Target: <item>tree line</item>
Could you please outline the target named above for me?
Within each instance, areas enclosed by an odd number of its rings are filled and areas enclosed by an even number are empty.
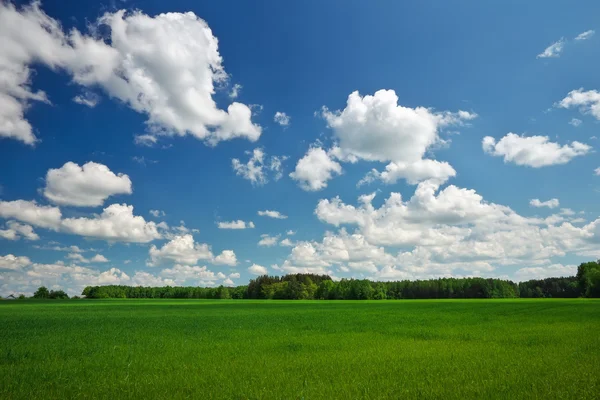
[[[82,297],[99,299],[106,298],[184,298],[207,299],[258,299],[317,300],[382,300],[386,299],[517,298],[559,298],[600,297],[600,261],[581,264],[578,268],[577,275],[572,277],[560,277],[516,283],[506,280],[487,278],[444,278],[425,280],[384,282],[355,279],[343,279],[335,282],[328,275],[306,274],[293,274],[282,276],[260,276],[250,281],[248,285],[233,287],[218,286],[213,288],[197,287],[138,287],[117,285],[101,286],[87,286],[82,293]],[[63,290],[51,291],[42,286],[34,295],[35,298],[69,298]]]

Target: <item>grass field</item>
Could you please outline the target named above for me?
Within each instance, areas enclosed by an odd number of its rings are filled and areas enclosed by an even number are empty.
[[[514,300],[334,301],[278,301],[143,300],[17,301],[0,303],[0,399],[55,399],[78,398],[128,399],[173,398],[208,399],[342,399],[417,398],[457,399],[476,398],[600,399],[600,300],[518,299]]]

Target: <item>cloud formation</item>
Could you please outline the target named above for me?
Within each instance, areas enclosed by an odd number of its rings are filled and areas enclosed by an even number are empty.
[[[550,141],[549,137],[545,136],[521,136],[513,133],[509,133],[498,141],[494,137],[486,136],[482,142],[482,146],[485,153],[495,156],[503,157],[505,163],[513,163],[517,165],[538,168],[554,165],[565,164],[569,162],[574,158],[588,154],[593,149],[589,145],[575,141],[561,146],[560,144]]]

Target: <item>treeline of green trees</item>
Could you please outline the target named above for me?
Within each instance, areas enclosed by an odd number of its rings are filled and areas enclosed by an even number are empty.
[[[550,297],[557,298],[600,297],[600,261],[580,264],[576,277],[549,278],[541,280],[531,280],[517,284],[509,280],[477,278],[445,278],[413,281],[377,282],[367,280],[349,279],[334,281],[327,275],[305,274],[293,274],[280,277],[264,275],[250,281],[248,285],[233,287],[218,286],[214,288],[192,287],[171,287],[87,286],[81,294],[88,298],[186,298],[209,299],[290,299],[353,300],[469,298],[537,298]],[[34,293],[34,298],[69,298],[63,291],[48,291],[44,286]]]

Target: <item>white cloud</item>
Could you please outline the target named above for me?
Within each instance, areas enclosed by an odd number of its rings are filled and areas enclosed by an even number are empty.
[[[189,234],[176,236],[170,241],[163,245],[159,250],[156,245],[152,245],[149,251],[150,259],[147,264],[149,266],[155,266],[167,263],[172,263],[190,265],[196,264],[200,260],[213,260],[213,254],[209,245],[202,243],[195,243],[193,236]]]
[[[562,277],[575,276],[577,272],[577,266],[575,265],[552,264],[548,266],[532,267],[521,268],[514,273],[518,281],[525,281],[535,279],[543,279],[551,277]]]
[[[537,55],[537,58],[553,58],[560,57],[560,54],[563,50],[566,43],[566,41],[562,37],[560,40],[554,43],[549,46],[541,53]]]
[[[2,44],[0,51],[0,137],[16,139],[32,146],[38,141],[29,122],[25,119],[24,115],[31,102],[35,101],[50,104],[46,93],[40,90],[33,92],[30,86],[32,73],[28,65],[34,62],[40,62],[53,69],[61,65],[65,55],[65,37],[58,22],[50,18],[39,9],[39,2],[35,2],[18,10],[9,2],[0,2],[0,40]]]
[[[104,209],[102,214],[89,218],[85,217],[64,219],[61,224],[61,231],[73,234],[112,241],[134,242],[141,243],[149,242],[162,237],[157,228],[157,224],[151,221],[147,221],[142,217],[133,215],[133,206],[122,204],[112,204]]]
[[[93,162],[89,162],[80,167],[79,165],[72,162],[67,162],[61,168],[48,170],[46,177],[46,185],[43,192],[45,197],[53,203],[61,205],[84,206],[101,206],[108,197],[120,194],[132,194],[132,183],[128,175],[113,173],[107,166]]]
[[[199,267],[201,266],[180,265],[178,264],[171,268],[164,269],[160,272],[160,276],[168,278],[172,280],[179,285],[186,283],[193,283],[196,285],[201,285],[212,286],[218,278],[216,274],[205,266]]]
[[[575,127],[581,126],[580,125],[584,122],[581,120],[576,118],[572,118],[569,124]]]
[[[7,219],[15,219],[39,227],[55,230],[59,229],[61,222],[62,215],[60,209],[57,207],[39,205],[34,201],[17,200],[13,201],[0,201],[0,217]]]
[[[600,92],[593,90],[586,91],[582,88],[579,88],[568,93],[566,97],[556,104],[556,106],[567,109],[574,108],[578,108],[582,114],[590,114],[597,119],[600,120]]]
[[[90,91],[85,90],[82,94],[81,94],[74,97],[73,100],[76,103],[87,106],[87,107],[94,108],[100,101],[100,97],[96,94]]]
[[[286,233],[286,235],[291,236],[296,234],[296,231],[290,230],[289,229]]]
[[[257,264],[252,264],[248,269],[249,273],[259,276],[260,275],[267,275],[268,273],[267,268]]]
[[[543,202],[538,199],[534,199],[530,200],[529,204],[534,207],[540,208],[541,207],[547,207],[551,209],[555,208],[559,206],[559,200],[555,198],[551,199]]]
[[[166,213],[164,211],[160,210],[150,210],[149,213],[153,216],[157,218],[166,216]]]
[[[159,139],[155,136],[147,134],[142,134],[140,135],[136,135],[134,138],[134,143],[137,145],[151,147],[157,143]]]
[[[402,163],[396,163],[392,162],[387,165],[384,171],[380,172],[374,169],[370,172],[359,182],[359,186],[366,183],[370,183],[376,180],[380,180],[387,184],[391,184],[395,183],[400,179],[404,179],[410,184],[417,184],[422,181],[427,180],[433,180],[442,183],[455,176],[456,172],[452,166],[448,163],[435,160],[423,159],[410,164]]]
[[[110,261],[104,256],[100,254],[97,254],[91,258],[90,261],[90,262],[95,263],[105,263]]]
[[[0,256],[0,270],[17,270],[21,269],[26,266],[30,265],[32,263],[28,257],[20,256],[16,256],[9,254],[5,256]]]
[[[576,40],[580,40],[578,41],[590,39],[595,33],[595,31],[593,30],[589,30],[579,34],[575,39]]]
[[[32,241],[39,240],[39,236],[35,232],[32,226],[26,224],[22,224],[15,221],[8,221],[6,225],[8,229],[4,230],[0,229],[0,238],[11,240],[17,240],[21,238]]]
[[[232,166],[237,175],[249,180],[252,184],[260,186],[266,184],[269,180],[268,174],[272,174],[272,178],[276,181],[282,177],[282,164],[287,158],[287,156],[271,156],[269,159],[261,148],[257,148],[252,151],[252,153],[246,151],[246,154],[252,154],[248,162],[244,164],[237,158],[232,159]]]
[[[350,271],[361,273],[377,273],[377,265],[392,264],[395,258],[386,253],[384,248],[370,244],[362,234],[348,234],[345,230],[341,230],[338,235],[327,232],[321,242],[299,242],[293,248],[289,257],[279,268],[283,271],[289,273],[314,273],[325,274],[333,266],[340,266]]]
[[[274,122],[275,122],[284,127],[285,127],[289,126],[291,121],[291,117],[286,114],[285,112],[281,112],[277,111],[274,116]]]
[[[225,250],[214,258],[210,245],[203,243],[196,243],[191,234],[176,235],[159,249],[156,245],[152,245],[149,250],[150,259],[147,261],[147,265],[153,267],[165,264],[195,265],[199,260],[207,261],[217,265],[224,265],[235,266],[237,263],[237,259],[233,250]]]
[[[215,257],[213,261],[213,264],[220,265],[224,265],[233,266],[237,265],[238,261],[236,256],[233,250],[223,250],[222,253]]]
[[[333,161],[355,162],[359,160],[389,162],[384,172],[373,170],[359,183],[368,183],[378,179],[386,183],[393,183],[400,179],[406,179],[413,184],[429,179],[436,179],[443,182],[457,173],[448,163],[424,158],[427,152],[447,142],[440,137],[440,131],[452,125],[464,126],[477,117],[475,113],[461,110],[457,112],[439,112],[423,107],[410,108],[398,104],[398,97],[394,90],[379,90],[373,95],[362,96],[356,91],[348,96],[346,107],[340,111],[331,111],[324,106],[321,114],[333,132],[337,145],[327,152],[321,149],[319,160],[329,166],[325,171],[341,172],[341,166]],[[325,187],[324,183],[332,176],[326,174],[324,179],[304,179],[309,182],[316,181],[314,185],[303,185],[314,190]],[[308,164],[304,169],[309,171],[313,170]]]
[[[229,93],[229,97],[232,99],[236,99],[239,95],[243,87],[239,84],[234,84],[230,92]]]
[[[476,114],[463,111],[456,113],[436,113],[424,107],[411,108],[398,105],[398,97],[394,90],[379,90],[373,95],[366,95],[362,97],[355,91],[349,95],[345,109],[341,111],[331,112],[325,107],[323,111],[323,116],[339,141],[339,146],[342,156],[352,155],[364,160],[385,162],[410,163],[420,161],[428,149],[439,141],[439,128],[451,125],[456,125],[475,118]]]
[[[242,229],[250,229],[255,227],[254,223],[252,221],[246,222],[242,220],[237,220],[235,221],[230,221],[218,222],[218,228],[221,229],[241,230]]]
[[[600,167],[596,168],[594,171],[594,173],[596,176],[600,176]]]
[[[259,246],[266,247],[271,247],[276,245],[281,235],[271,236],[268,234],[261,234],[261,239],[258,243]]]
[[[97,254],[93,256],[93,257],[89,259],[84,257],[81,253],[70,253],[65,257],[73,261],[83,263],[105,263],[110,261],[104,256],[100,254]]]
[[[284,238],[284,239],[280,241],[279,245],[285,247],[290,247],[294,246],[294,243],[288,238]]]
[[[286,215],[282,214],[278,211],[272,210],[266,210],[262,211],[258,211],[258,215],[276,219],[287,219],[288,217]]]
[[[59,23],[45,14],[36,3],[17,11],[12,4],[1,3],[0,8],[0,38],[4,45],[0,54],[0,61],[5,77],[0,93],[0,135],[18,139],[28,144],[34,144],[36,139],[29,124],[23,116],[30,100],[48,102],[46,94],[42,91],[32,92],[29,85],[31,73],[28,66],[35,61],[56,69],[61,68],[71,74],[75,83],[85,87],[101,87],[110,97],[118,99],[136,111],[148,115],[148,129],[155,135],[191,135],[212,145],[221,141],[241,137],[255,142],[261,136],[261,127],[251,122],[251,109],[245,104],[233,102],[224,110],[218,108],[212,97],[215,90],[215,82],[223,82],[227,78],[218,49],[218,41],[207,24],[193,13],[166,13],[151,17],[139,11],[106,13],[91,25],[90,33],[100,32],[103,26],[109,37],[87,36],[73,28],[66,36]]]
[[[95,249],[82,249],[77,246],[74,245],[70,246],[64,246],[62,247],[58,245],[59,244],[55,242],[51,242],[48,244],[55,244],[57,245],[51,246],[41,246],[35,245],[32,247],[39,249],[45,250],[60,251],[78,253],[80,253],[88,251],[95,251]]]
[[[66,258],[75,262],[85,263],[89,263],[89,260],[79,253],[69,253],[66,257]]]
[[[549,263],[552,257],[561,257],[570,252],[593,248],[600,239],[600,219],[577,228],[558,214],[544,219],[522,217],[508,207],[484,201],[475,191],[449,186],[440,191],[439,186],[427,181],[419,184],[412,198],[404,202],[399,193],[392,193],[380,208],[376,209],[372,204],[374,194],[360,196],[358,207],[345,204],[338,198],[320,201],[315,211],[319,219],[335,226],[352,225],[357,227],[356,233],[362,235],[369,244],[391,246],[409,249],[398,254],[391,265],[402,266],[401,271],[418,276],[448,276],[457,268],[473,274],[493,270],[495,265],[536,264]]]
[[[588,154],[592,149],[589,145],[574,141],[570,144],[560,145],[554,142],[550,142],[548,136],[532,136],[528,137],[522,136],[513,133],[509,133],[498,141],[492,137],[488,136],[483,139],[482,144],[484,152],[494,156],[502,156],[505,163],[511,162],[517,165],[526,166],[537,168],[553,165],[566,164],[574,158]]]
[[[342,173],[342,166],[332,158],[331,154],[319,147],[311,147],[303,158],[299,160],[296,166],[295,171],[289,174],[290,177],[298,182],[301,188],[307,191],[317,191],[327,187],[327,182],[335,176]]]
[[[240,273],[232,273],[227,276],[231,279],[239,279],[241,277]]]

